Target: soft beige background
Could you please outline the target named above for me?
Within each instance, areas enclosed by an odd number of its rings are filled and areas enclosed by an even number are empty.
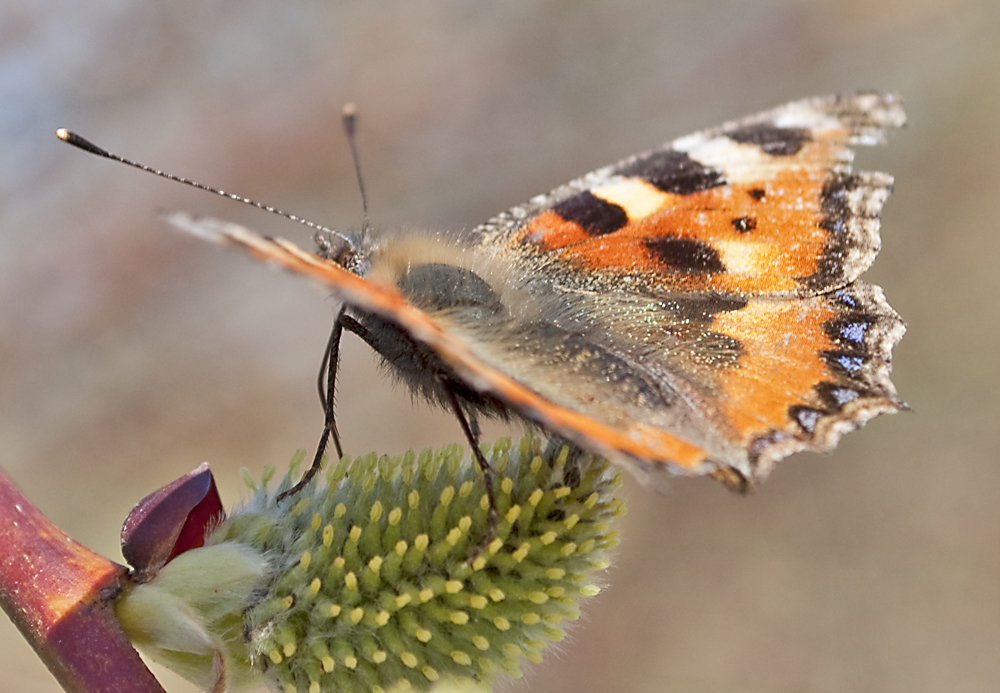
[[[1000,405],[1000,290],[1000,4],[989,0],[663,2],[647,0],[480,3],[305,0],[298,2],[6,0],[0,8],[0,463],[47,513],[85,544],[116,558],[119,525],[135,500],[208,459],[228,500],[238,497],[237,468],[284,463],[297,448],[313,446],[322,421],[313,382],[335,305],[321,290],[173,232],[155,217],[160,209],[213,214],[309,243],[305,229],[74,151],[53,138],[56,127],[70,126],[125,155],[274,204],[338,228],[360,223],[360,203],[337,115],[353,99],[362,107],[361,145],[374,222],[464,228],[585,171],[690,131],[801,97],[861,87],[902,91],[912,124],[884,149],[862,153],[860,164],[894,173],[898,187],[885,212],[883,253],[865,277],[882,285],[911,330],[896,351],[895,381],[914,413],[874,421],[827,458],[804,454],[786,462],[758,494],[740,499],[705,481],[680,482],[663,498],[629,483],[630,512],[609,586],[557,654],[508,691],[707,691],[836,693],[1000,690]],[[348,451],[392,451],[461,439],[451,417],[411,405],[408,396],[378,377],[372,358],[357,340],[347,339],[339,413]],[[0,621],[0,691],[55,691],[56,685],[7,621]],[[165,677],[171,692],[190,689]]]

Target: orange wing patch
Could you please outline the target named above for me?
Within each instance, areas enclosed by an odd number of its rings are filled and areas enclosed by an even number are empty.
[[[884,299],[880,288],[858,282],[829,294],[796,300],[751,299],[743,309],[715,315],[712,328],[737,340],[743,346],[738,366],[719,371],[716,378],[721,390],[718,407],[737,444],[746,450],[750,478],[764,478],[777,460],[800,449],[831,450],[841,436],[879,414],[896,412],[905,407],[888,377],[891,366],[891,350],[905,332],[905,324]]]
[[[789,421],[789,406],[815,401],[814,386],[835,376],[819,356],[835,347],[822,327],[837,314],[821,297],[794,301],[750,300],[742,310],[717,314],[712,329],[732,337],[740,342],[743,348],[738,367],[720,371],[717,376],[724,394],[721,398],[721,408],[725,418],[742,441],[749,441],[755,436],[773,429],[784,429]]]
[[[623,226],[603,235],[586,226],[586,222],[568,220],[555,208],[539,215],[521,232],[520,242],[529,242],[544,252],[555,252],[575,269],[602,274],[650,275],[653,284],[665,291],[712,291],[745,295],[794,294],[801,289],[800,280],[817,273],[831,234],[820,225],[824,218],[822,196],[826,171],[816,168],[796,168],[778,172],[763,182],[720,186],[686,195],[663,193],[641,199],[643,212],[653,210],[642,218],[627,213],[638,206],[619,205],[628,220]],[[613,203],[601,199],[601,189],[578,195],[578,208],[590,201],[593,220]]]

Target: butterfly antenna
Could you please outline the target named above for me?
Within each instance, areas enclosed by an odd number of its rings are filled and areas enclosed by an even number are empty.
[[[101,157],[112,160],[151,174],[207,192],[215,194],[262,210],[308,227],[316,231],[328,233],[344,240],[351,248],[355,244],[344,235],[334,230],[278,209],[232,193],[205,185],[189,179],[164,172],[109,152],[76,133],[61,127],[56,132],[56,136],[61,140],[82,150]],[[365,218],[367,227],[367,210]]]
[[[357,108],[355,104],[349,103],[342,109],[342,122],[351,152],[363,206],[363,231],[367,232],[370,227],[367,197],[362,175],[356,138],[357,116]]]

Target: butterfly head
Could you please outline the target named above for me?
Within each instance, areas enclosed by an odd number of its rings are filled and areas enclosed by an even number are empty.
[[[366,227],[360,230],[350,230],[346,233],[341,233],[326,229],[319,230],[313,237],[317,247],[317,255],[333,262],[356,275],[361,276],[365,275],[370,264],[371,253],[366,249],[370,247],[369,229]]]

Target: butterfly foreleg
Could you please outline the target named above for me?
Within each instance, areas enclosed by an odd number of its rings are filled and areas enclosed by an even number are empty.
[[[335,421],[335,399],[336,377],[339,364],[339,348],[346,321],[353,319],[346,315],[346,304],[338,313],[325,349],[317,381],[318,393],[324,413],[324,427],[311,465],[297,484],[277,497],[277,502],[300,491],[319,471],[331,437],[339,459],[344,456]]]

